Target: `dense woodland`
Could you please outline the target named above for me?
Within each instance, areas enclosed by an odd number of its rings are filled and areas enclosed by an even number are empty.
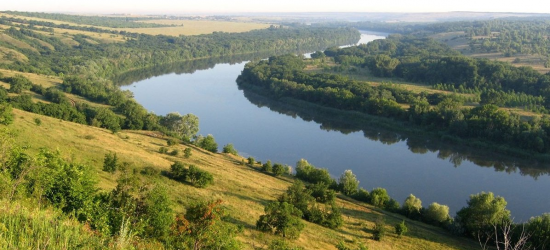
[[[378,40],[365,45],[341,49],[331,48],[312,57],[330,56],[339,64],[338,68],[353,66],[355,70],[369,70],[373,75],[381,77],[399,77],[407,80],[424,84],[457,89],[464,92],[480,93],[480,106],[471,109],[462,107],[465,99],[455,95],[415,93],[395,85],[385,84],[376,87],[338,74],[320,73],[311,73],[304,70],[306,64],[302,58],[291,55],[272,57],[267,61],[262,61],[248,64],[239,78],[239,83],[260,87],[275,97],[290,97],[338,109],[358,111],[374,115],[389,117],[415,124],[429,130],[444,130],[451,136],[484,140],[510,147],[515,147],[541,153],[550,153],[550,120],[547,116],[523,121],[519,116],[500,110],[498,106],[528,106],[543,113],[549,106],[548,100],[550,83],[550,75],[543,75],[526,66],[518,68],[508,64],[481,59],[472,59],[461,55],[442,44],[428,38],[413,38],[396,35],[384,40]],[[410,107],[403,108],[403,104]]]

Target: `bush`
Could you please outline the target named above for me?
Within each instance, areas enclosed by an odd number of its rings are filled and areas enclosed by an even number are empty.
[[[210,134],[209,135],[200,141],[198,146],[204,149],[213,153],[217,153],[218,149],[218,145],[215,141],[214,137]]]
[[[339,190],[344,194],[348,196],[352,196],[356,193],[359,186],[359,182],[356,177],[352,172],[351,170],[345,170],[345,171],[341,176],[339,179]]]
[[[291,204],[284,202],[271,202],[264,208],[265,214],[260,216],[260,217],[256,224],[257,229],[264,232],[269,232],[280,235],[286,238],[294,239],[298,238],[301,232],[305,226],[301,220],[302,212]]]
[[[175,149],[171,151],[170,154],[170,155],[175,156],[177,156],[179,154],[179,150]]]
[[[42,123],[41,119],[37,118],[35,118],[34,121],[37,126],[40,126]]]
[[[247,158],[247,163],[250,165],[254,165],[255,161],[256,162],[254,158],[250,156],[250,157]]]
[[[384,237],[386,233],[385,224],[383,217],[379,217],[381,218],[378,218],[373,229],[373,239],[377,241],[381,241],[383,237]]]
[[[275,176],[279,176],[285,173],[286,172],[286,168],[281,164],[278,163],[274,164],[273,169],[273,173]]]
[[[233,144],[230,143],[226,145],[223,148],[223,153],[233,154],[234,155],[238,155],[238,151],[234,148]]]
[[[368,191],[362,188],[359,188],[358,192],[351,197],[354,198],[356,200],[364,202],[370,202],[370,196]]]
[[[390,198],[387,192],[384,188],[376,188],[372,190],[370,194],[370,203],[375,206],[383,209],[390,200]]]
[[[174,139],[175,138],[171,138],[167,140],[167,145],[170,146],[176,145],[178,144],[178,140]]]
[[[193,186],[203,188],[213,183],[213,176],[209,172],[202,170],[195,166],[191,164],[187,169],[184,164],[180,162],[175,162],[171,167],[171,172],[170,174],[172,178],[180,182],[187,182]]]
[[[264,164],[262,166],[262,171],[270,173],[268,172],[272,172],[272,164],[270,160],[269,160]]]
[[[399,237],[400,237],[409,231],[405,224],[405,223],[404,219],[402,222],[395,225],[395,231],[398,236]]]
[[[12,110],[12,107],[8,104],[0,104],[0,124],[7,125],[13,123],[14,118]]]
[[[160,147],[159,149],[159,153],[163,153],[164,154],[168,153],[168,149],[165,147]]]
[[[449,211],[449,207],[445,205],[441,205],[435,202],[434,202],[424,211],[423,216],[424,220],[429,223],[437,225],[440,225],[450,220]]]
[[[336,196],[336,192],[333,190],[329,189],[329,188],[328,184],[322,183],[319,183],[315,184],[311,184],[306,187],[311,191],[311,195],[316,199],[316,201],[323,203],[329,203],[334,202]]]
[[[116,171],[118,164],[118,159],[116,153],[109,153],[105,155],[104,160],[103,171],[111,173],[117,172]]]
[[[187,176],[187,180],[194,186],[198,187],[203,188],[213,183],[213,176],[209,172],[202,170],[197,167],[193,165],[192,164],[189,168]]]
[[[159,175],[160,171],[150,166],[146,166],[139,172],[143,175],[150,176],[154,176]]]
[[[189,148],[184,149],[184,157],[186,158],[190,158],[192,156],[192,152],[191,148],[187,147]]]

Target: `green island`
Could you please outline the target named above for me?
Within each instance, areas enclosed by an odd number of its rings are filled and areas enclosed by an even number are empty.
[[[189,114],[170,113],[163,116],[149,112],[132,98],[132,92],[119,90],[119,86],[147,77],[158,68],[173,72],[169,65],[191,71],[197,69],[184,67],[191,60],[197,60],[207,67],[213,63],[209,59],[221,57],[255,59],[246,66],[238,80],[239,86],[268,97],[384,117],[390,122],[413,125],[416,130],[434,134],[452,142],[464,143],[473,139],[472,147],[495,147],[501,152],[547,160],[550,149],[550,118],[546,116],[550,107],[550,75],[539,70],[465,55],[433,37],[433,26],[396,24],[385,31],[407,31],[368,44],[343,48],[334,47],[356,42],[365,23],[312,25],[284,23],[237,33],[219,31],[198,35],[150,35],[137,31],[144,28],[161,29],[177,26],[148,17],[103,17],[5,11],[0,14],[0,249],[456,249],[491,249],[503,246],[545,249],[550,245],[550,214],[543,214],[522,223],[514,223],[504,199],[491,193],[471,194],[467,205],[452,216],[448,206],[434,202],[427,207],[412,193],[402,204],[390,197],[384,188],[363,189],[350,169],[336,179],[325,169],[315,167],[303,159],[291,166],[269,161],[264,163],[238,155],[238,145],[226,144],[221,153],[213,135],[198,136],[199,117]],[[538,48],[526,51],[500,45],[506,37],[490,33],[500,28],[515,29],[516,21],[487,23],[492,26],[488,34],[485,28],[466,30],[479,24],[457,23],[440,24],[439,35],[452,33],[464,39],[469,35],[471,53],[483,50],[513,55],[517,53],[537,53],[540,58],[547,55],[536,37],[522,43]],[[487,45],[474,39],[478,32],[500,39]],[[309,60],[289,53],[301,53],[316,50]]]

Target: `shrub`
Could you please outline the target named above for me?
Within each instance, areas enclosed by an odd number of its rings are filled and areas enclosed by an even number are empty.
[[[200,141],[198,146],[204,149],[213,153],[217,153],[218,148],[218,144],[216,143],[214,138],[213,136],[209,134],[209,135]]]
[[[261,231],[274,233],[286,238],[294,239],[298,238],[301,232],[305,226],[301,220],[302,212],[291,204],[284,202],[271,202],[264,208],[265,214],[260,216],[260,217],[256,224],[257,229]]]
[[[377,241],[381,241],[383,237],[384,237],[386,233],[385,224],[383,217],[379,217],[375,223],[375,225],[373,229],[373,239]]]
[[[111,173],[117,172],[116,171],[118,164],[118,159],[116,153],[108,153],[107,155],[106,153],[104,160],[103,171]]]
[[[344,194],[348,196],[352,196],[356,193],[359,186],[359,182],[356,177],[352,172],[351,170],[345,170],[345,171],[341,176],[339,179],[339,190]]]
[[[432,224],[439,225],[446,222],[450,220],[449,211],[449,207],[445,205],[441,205],[435,202],[434,202],[428,206],[423,215],[425,221]]]
[[[34,121],[37,126],[40,126],[42,123],[41,119],[39,118],[35,118]]]
[[[179,154],[179,150],[175,149],[171,151],[170,154],[170,155],[175,156],[177,156]]]
[[[285,173],[286,172],[287,172],[285,167],[281,164],[277,163],[273,165],[273,173],[275,176],[279,176]]]
[[[155,176],[159,174],[160,172],[160,171],[150,166],[147,166],[145,167],[139,172],[143,175],[151,176]]]
[[[198,187],[203,188],[213,183],[213,176],[209,172],[202,170],[197,167],[193,165],[190,165],[189,168],[186,180],[191,183],[194,186]]]
[[[334,201],[336,196],[336,192],[333,190],[329,189],[329,185],[324,183],[320,182],[322,183],[311,184],[306,187],[311,191],[311,195],[319,202],[324,203],[329,203]]]
[[[398,236],[399,237],[400,237],[409,231],[405,224],[405,223],[404,219],[401,223],[397,223],[394,227],[395,227],[395,231]]]
[[[184,157],[186,158],[190,158],[192,156],[192,152],[191,148],[187,147],[189,148],[184,149]]]
[[[387,192],[384,188],[376,188],[372,190],[370,194],[370,202],[371,204],[380,208],[384,208],[387,203],[389,202],[390,198]]]
[[[254,165],[255,161],[255,159],[254,158],[250,156],[250,157],[247,158],[248,164],[250,165]]]
[[[262,171],[270,173],[268,172],[272,172],[272,164],[270,160],[269,160],[264,164],[262,166]]]
[[[234,155],[238,155],[238,151],[234,148],[233,144],[230,143],[226,145],[223,148],[223,153],[233,154]]]
[[[178,144],[178,140],[174,139],[175,138],[171,138],[167,140],[167,145],[170,146],[176,145]]]
[[[362,188],[359,188],[358,192],[351,197],[354,198],[356,200],[364,202],[370,202],[370,196],[368,191]]]
[[[160,147],[159,149],[159,153],[163,153],[164,154],[168,153],[168,149],[165,147]]]

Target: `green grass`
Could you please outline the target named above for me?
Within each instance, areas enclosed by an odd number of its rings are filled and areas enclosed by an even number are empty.
[[[87,227],[72,219],[65,218],[62,214],[49,209],[30,208],[18,202],[9,202],[4,200],[0,200],[0,249],[104,249],[104,239],[96,235]]]
[[[104,155],[108,152],[115,152],[121,161],[131,162],[134,168],[150,167],[160,171],[167,171],[172,163],[177,160],[189,164],[193,164],[213,174],[215,182],[211,186],[201,189],[179,183],[160,175],[143,177],[145,181],[160,182],[169,187],[175,211],[183,211],[185,206],[198,199],[222,199],[229,212],[232,222],[243,226],[244,232],[237,238],[245,244],[245,250],[264,245],[279,237],[262,233],[255,229],[255,222],[263,212],[263,207],[268,202],[276,199],[294,180],[292,176],[275,177],[261,173],[259,165],[251,166],[241,165],[242,157],[219,153],[214,154],[195,147],[181,144],[169,147],[169,150],[177,149],[181,152],[188,147],[192,148],[193,155],[188,159],[181,156],[173,156],[157,153],[161,146],[167,147],[166,139],[157,133],[144,131],[123,131],[115,135],[106,130],[63,121],[14,109],[15,121],[9,127],[17,132],[16,142],[20,145],[29,145],[31,151],[44,147],[52,149],[59,149],[63,157],[88,164],[94,167],[99,176],[99,188],[106,190],[114,188],[118,174],[111,174],[101,171]],[[335,249],[335,245],[342,240],[355,248],[362,242],[368,245],[370,249],[477,249],[477,243],[467,239],[453,236],[442,229],[407,219],[399,215],[388,213],[368,205],[341,196],[336,202],[343,210],[344,226],[334,231],[305,221],[307,226],[299,238],[290,243],[308,249]],[[385,217],[389,233],[382,242],[372,240],[372,228],[376,219],[381,215]],[[405,219],[410,233],[399,239],[393,232],[393,225]],[[42,121],[40,125],[35,124],[35,117]]]

